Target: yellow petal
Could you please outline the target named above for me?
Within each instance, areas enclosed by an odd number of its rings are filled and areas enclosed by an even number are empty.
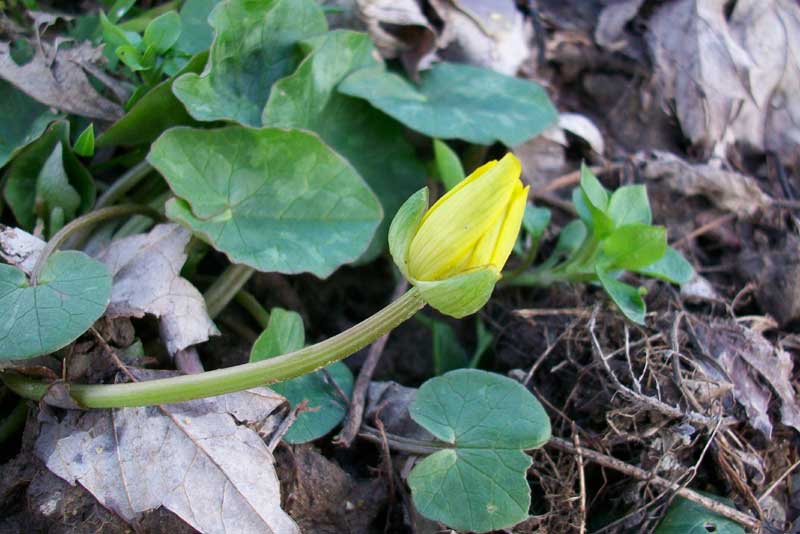
[[[504,218],[502,228],[499,233],[495,248],[490,261],[492,265],[501,270],[507,261],[512,251],[518,236],[527,203],[528,193],[531,186],[523,187],[520,186],[513,194],[509,206],[508,211]]]
[[[470,268],[490,265],[504,221],[505,209],[497,218],[495,222],[491,227],[476,244],[467,264],[465,267]]]
[[[452,189],[439,198],[429,209],[422,220],[421,224],[425,222],[429,215],[435,211],[442,204],[469,184],[473,182],[498,163],[497,160],[492,160],[477,168]]]
[[[465,180],[466,184],[458,186],[430,209],[412,242],[409,252],[409,273],[418,280],[435,280],[448,274],[460,266],[484,234],[488,232],[505,213],[513,191],[519,186],[520,164],[515,156],[511,152],[491,167],[483,166]]]

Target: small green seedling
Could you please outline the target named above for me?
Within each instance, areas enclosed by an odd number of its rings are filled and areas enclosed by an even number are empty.
[[[600,284],[626,317],[643,325],[646,308],[642,296],[645,289],[634,287],[618,279],[627,271],[677,284],[689,282],[693,275],[693,268],[679,252],[667,244],[666,228],[652,225],[652,215],[646,190],[643,185],[622,186],[611,194],[585,164],[581,169],[580,186],[573,191],[572,200],[580,218],[566,225],[562,230],[552,254],[539,265],[531,267],[537,255],[539,241],[549,222],[549,211],[529,204],[522,224],[528,236],[527,248],[517,247],[523,258],[522,266],[505,276],[505,283],[511,285],[531,285],[546,286],[556,282],[595,282]]]

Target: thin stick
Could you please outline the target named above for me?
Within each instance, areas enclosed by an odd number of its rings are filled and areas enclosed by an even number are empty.
[[[705,496],[690,489],[682,487],[679,483],[670,481],[638,467],[626,463],[610,456],[582,447],[577,447],[568,441],[557,437],[552,437],[546,446],[565,452],[573,454],[581,454],[584,458],[600,465],[617,471],[627,475],[647,482],[659,487],[668,489],[675,492],[679,496],[696,503],[718,514],[735,521],[759,533],[761,529],[761,522],[750,515]]]
[[[584,534],[586,530],[586,489],[584,467],[583,456],[579,436],[574,424],[573,425],[572,434],[573,442],[576,452],[576,461],[578,466],[579,484],[580,493],[579,510],[580,519],[579,534]]]
[[[696,238],[720,226],[736,219],[736,214],[726,214],[711,221],[703,225],[691,232],[672,244],[673,247],[679,247]]]
[[[347,416],[340,434],[334,438],[334,444],[349,448],[357,435],[363,419],[366,401],[366,396],[371,379],[382,355],[389,336],[389,332],[374,342],[370,347],[368,354],[362,366],[354,386],[353,393]],[[395,300],[404,293],[408,286],[407,280],[403,279],[395,288],[391,300]]]
[[[777,479],[768,487],[760,497],[757,498],[758,502],[762,502],[766,497],[770,495],[773,490],[795,469],[800,465],[800,459],[791,466]]]

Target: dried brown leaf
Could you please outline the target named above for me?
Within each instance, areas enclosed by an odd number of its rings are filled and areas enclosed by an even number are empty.
[[[35,452],[52,472],[72,484],[79,483],[96,497],[103,505],[131,523],[147,511],[164,506],[202,533],[299,533],[297,525],[280,507],[280,487],[273,464],[273,456],[255,430],[247,425],[258,425],[276,418],[275,411],[286,400],[265,387],[211,398],[170,405],[83,412],[70,410],[62,420],[44,422],[35,445]],[[165,376],[164,372],[135,370],[140,379],[151,379]]]
[[[162,224],[155,227],[147,234],[140,234],[113,241],[108,248],[98,255],[98,259],[107,265],[113,277],[112,295],[106,314],[110,317],[141,317],[147,313],[159,317],[161,336],[170,354],[208,340],[209,336],[218,335],[218,330],[208,315],[203,295],[189,282],[179,275],[187,256],[185,250],[192,234],[178,224]]]
[[[753,64],[748,52],[739,45],[732,36],[724,14],[725,0],[681,0],[665,4],[657,10],[650,20],[647,40],[654,58],[656,79],[660,82],[662,97],[674,102],[675,110],[683,131],[695,147],[709,155],[724,139],[735,114],[743,103],[750,98],[747,71]]]
[[[429,64],[436,47],[436,33],[424,14],[417,0],[356,0],[359,17],[363,20],[372,39],[383,57],[389,59],[400,57],[407,72],[415,78],[420,67]]]
[[[524,61],[530,57],[530,45],[532,30],[513,0],[431,0],[431,5],[444,23],[438,46],[443,49],[438,53],[444,59],[483,66],[511,76],[515,75]]]
[[[9,227],[0,225],[0,257],[9,264],[17,267],[28,275],[31,272],[45,243],[40,239],[19,228]]]
[[[607,5],[600,14],[598,18],[597,26],[595,30],[595,39],[599,45],[610,50],[617,50],[626,47],[626,40],[624,34],[624,29],[628,22],[636,16],[645,0],[622,0]]]
[[[700,326],[698,333],[709,354],[724,370],[733,384],[733,396],[744,407],[752,426],[768,437],[771,436],[773,426],[768,414],[769,403],[774,393],[780,401],[781,422],[800,431],[800,410],[791,381],[793,367],[792,356],[781,347],[776,347],[759,332],[733,322],[726,322]]]
[[[646,154],[640,153],[634,157],[641,166],[642,175],[648,179],[660,179],[667,180],[670,187],[676,191],[685,195],[701,195],[706,197],[717,206],[743,216],[748,216],[771,205],[772,199],[762,191],[754,180],[738,172],[725,170],[714,164],[691,164],[670,153],[659,151],[653,151]]]
[[[82,116],[114,122],[124,114],[122,107],[99,94],[92,85],[86,72],[100,72],[95,66],[101,62],[103,49],[93,47],[90,43],[84,42],[72,47],[58,46],[63,43],[57,40],[54,45],[44,42],[40,42],[34,57],[25,65],[19,65],[11,58],[9,42],[0,42],[0,76],[33,98],[45,104],[66,112]]]

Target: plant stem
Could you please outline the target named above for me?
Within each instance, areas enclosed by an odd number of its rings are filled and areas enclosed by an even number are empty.
[[[130,406],[142,406],[178,402],[219,395],[286,380],[312,372],[344,358],[363,348],[411,317],[425,305],[416,287],[412,288],[401,297],[375,314],[342,333],[314,345],[270,359],[202,373],[141,382],[106,385],[69,385],[69,391],[73,399],[86,408],[114,408]],[[0,377],[12,391],[25,398],[41,400],[50,385],[17,374],[0,372]]]
[[[214,319],[231,301],[247,282],[256,270],[246,265],[236,264],[231,264],[226,269],[212,284],[206,291],[204,295],[208,312],[210,318]]]
[[[158,212],[146,206],[136,205],[120,205],[96,210],[73,220],[54,235],[47,243],[41,252],[31,273],[31,285],[36,285],[39,276],[49,256],[62,245],[67,238],[74,233],[94,225],[104,220],[134,214],[143,214],[156,219],[163,218]]]
[[[241,290],[236,293],[235,301],[245,309],[258,323],[262,329],[266,328],[269,322],[269,313],[257,300],[254,295],[244,290]]]
[[[95,210],[112,205],[118,201],[153,170],[152,166],[145,160],[143,160],[132,167],[118,179],[100,196],[95,205]]]

